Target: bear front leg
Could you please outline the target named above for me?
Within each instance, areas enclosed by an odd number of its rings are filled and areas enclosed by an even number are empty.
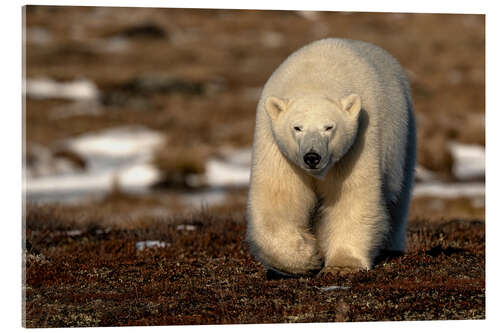
[[[388,215],[384,208],[380,191],[374,186],[359,186],[342,189],[342,196],[337,198],[325,198],[325,205],[322,218],[317,228],[318,240],[321,251],[325,258],[325,267],[323,271],[343,274],[371,268],[373,260],[383,242],[388,230],[389,222]]]
[[[264,265],[282,272],[293,274],[304,274],[310,271],[320,269],[322,265],[322,260],[319,253],[316,239],[309,230],[310,211],[314,207],[316,198],[314,194],[306,189],[302,189],[300,197],[296,197],[297,192],[288,183],[286,188],[273,187],[269,182],[266,187],[261,190],[253,188],[250,192],[248,216],[247,240],[250,244],[252,252]]]

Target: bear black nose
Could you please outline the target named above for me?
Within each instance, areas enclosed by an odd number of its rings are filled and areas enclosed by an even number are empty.
[[[321,159],[321,156],[318,154],[314,152],[310,152],[306,154],[305,154],[303,159],[307,166],[311,167],[309,168],[314,168],[317,166]]]

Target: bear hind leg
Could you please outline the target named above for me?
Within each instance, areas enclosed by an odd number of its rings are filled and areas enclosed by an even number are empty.
[[[414,171],[416,160],[416,134],[415,121],[410,98],[406,95],[408,108],[408,117],[407,138],[405,148],[405,155],[403,169],[403,175],[401,185],[398,191],[394,191],[386,197],[387,208],[390,216],[390,230],[386,242],[385,250],[391,251],[404,252],[406,247],[406,235],[408,215],[414,178]]]

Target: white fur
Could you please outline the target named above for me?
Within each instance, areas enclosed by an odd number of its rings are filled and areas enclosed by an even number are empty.
[[[321,268],[323,262],[326,268],[348,267],[358,269],[369,269],[380,249],[404,251],[407,214],[413,177],[416,149],[413,111],[409,85],[403,70],[396,60],[384,50],[365,42],[342,39],[323,39],[305,46],[288,57],[275,71],[265,85],[257,109],[252,160],[251,178],[247,211],[248,224],[247,239],[254,254],[268,267],[287,273],[298,274]],[[312,170],[304,163],[304,153],[317,150],[322,158],[316,169]]]

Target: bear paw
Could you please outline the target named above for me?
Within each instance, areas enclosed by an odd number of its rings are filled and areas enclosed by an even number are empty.
[[[321,268],[322,264],[322,258],[317,247],[317,243],[315,238],[312,235],[304,234],[298,242],[296,257],[300,258],[298,266],[302,266],[302,270],[306,271],[317,270]],[[300,267],[298,267],[300,271]]]
[[[286,258],[281,258],[280,263],[274,267],[282,271],[293,274],[304,274],[321,269],[323,262],[323,260],[318,250],[316,240],[312,235],[306,234],[299,234],[298,237],[289,243],[291,247],[284,252],[287,254]],[[282,245],[286,248],[285,244]]]
[[[331,273],[335,275],[340,275],[342,276],[360,271],[369,269],[369,264],[364,264],[362,260],[354,256],[353,256],[352,252],[346,249],[338,249],[333,257],[328,260],[325,266],[321,272],[322,275],[326,274]]]

